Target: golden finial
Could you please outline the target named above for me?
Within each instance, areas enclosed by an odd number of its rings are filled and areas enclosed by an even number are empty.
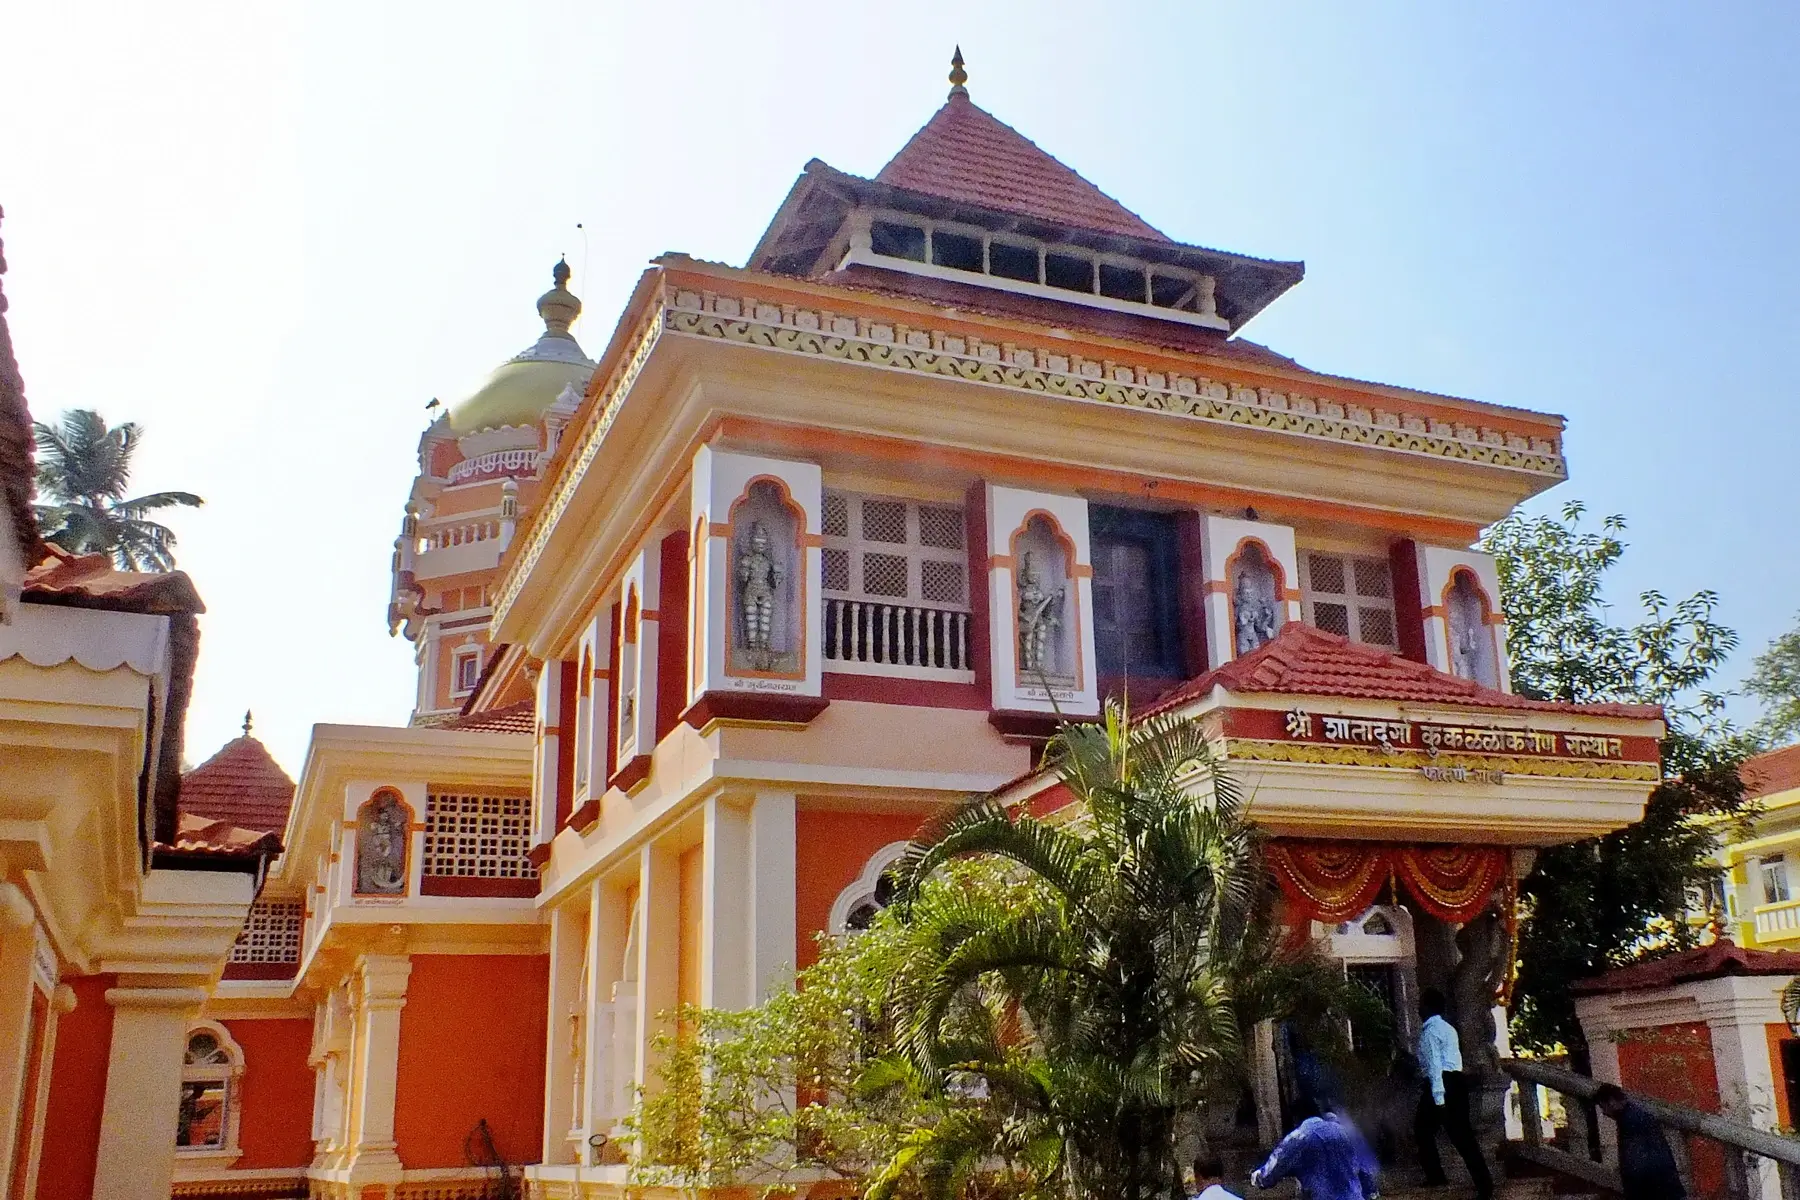
[[[967,98],[968,94],[966,86],[968,75],[964,67],[964,60],[960,50],[960,45],[956,45],[951,62],[952,68],[948,76],[949,82],[953,85],[949,93],[950,98],[961,97]]]
[[[252,716],[251,711],[247,709],[244,718],[242,728],[242,735],[248,738],[251,734],[252,726]]]
[[[566,287],[572,273],[565,259],[560,259],[553,269],[553,288],[538,299],[537,310],[545,323],[547,334],[568,337],[570,327],[581,311],[581,302]]]

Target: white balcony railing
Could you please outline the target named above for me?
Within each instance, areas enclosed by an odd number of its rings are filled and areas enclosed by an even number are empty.
[[[501,536],[501,519],[497,518],[476,520],[432,528],[422,535],[422,551],[434,551],[496,539]]]
[[[1800,938],[1800,900],[1791,900],[1775,904],[1757,905],[1753,911],[1758,940],[1779,940],[1791,938]]]
[[[540,464],[540,460],[549,457],[533,447],[495,451],[462,461],[451,467],[447,474],[447,483],[454,485],[471,478],[501,472],[509,474],[528,473],[535,471]]]
[[[827,669],[845,673],[903,676],[965,682],[974,679],[969,656],[969,613],[963,610],[826,596],[824,601],[825,619],[824,657]]]

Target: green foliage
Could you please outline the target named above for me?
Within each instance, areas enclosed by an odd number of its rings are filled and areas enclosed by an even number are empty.
[[[36,483],[46,502],[34,505],[41,536],[47,541],[77,554],[104,553],[121,569],[165,571],[173,568],[174,533],[166,527],[146,518],[146,514],[174,506],[199,507],[204,501],[188,492],[160,492],[125,500],[133,456],[141,439],[141,427],[129,422],[111,428],[95,411],[78,409],[64,412],[56,426],[34,421],[33,430],[39,459]]]
[[[1046,763],[1080,804],[1081,819],[1055,825],[983,800],[972,803],[910,849],[900,868],[895,902],[914,939],[891,992],[897,1059],[927,1097],[973,1088],[988,1096],[1033,1187],[1113,1200],[1182,1195],[1177,1147],[1211,1101],[1235,1101],[1246,1078],[1247,1029],[1262,1018],[1311,1017],[1323,1044],[1333,1023],[1322,1020],[1349,992],[1341,975],[1280,935],[1271,884],[1236,783],[1196,723],[1164,717],[1133,725],[1119,707],[1109,707],[1103,724],[1066,726],[1048,748]],[[869,1193],[876,1200],[902,1165],[948,1184],[926,1190],[951,1195],[971,1167],[960,1133],[932,1130],[907,1164],[892,1163]],[[949,864],[968,859],[1009,863],[1013,890],[932,890],[929,883]]]
[[[1524,695],[1563,701],[1663,704],[1670,728],[1663,746],[1663,781],[1651,795],[1642,821],[1617,833],[1543,851],[1520,890],[1524,909],[1512,1029],[1517,1044],[1545,1051],[1560,1044],[1584,1053],[1569,987],[1576,981],[1630,961],[1692,944],[1697,932],[1685,918],[1692,892],[1714,876],[1718,830],[1747,812],[1737,768],[1752,743],[1722,718],[1722,697],[1705,689],[1738,642],[1735,632],[1715,620],[1717,594],[1704,590],[1673,604],[1655,590],[1640,595],[1641,615],[1634,624],[1614,624],[1602,591],[1607,571],[1622,558],[1625,523],[1618,515],[1603,519],[1598,530],[1583,529],[1584,506],[1570,502],[1558,517],[1510,516],[1486,532],[1481,546],[1497,559],[1508,626],[1507,646],[1514,689]]]
[[[895,867],[895,900],[867,932],[821,943],[821,958],[786,991],[747,1013],[683,1010],[678,1032],[658,1040],[657,1082],[636,1117],[634,1181],[702,1188],[732,1183],[782,1191],[797,1169],[853,1181],[873,1200],[981,1200],[1082,1195],[1111,1200],[1180,1196],[1177,1142],[1195,1131],[1209,1102],[1234,1108],[1248,1079],[1248,1031],[1261,1019],[1297,1019],[1319,1049],[1342,1049],[1345,1013],[1364,1015],[1371,1005],[1308,946],[1285,940],[1275,918],[1275,896],[1237,787],[1196,725],[1166,718],[1133,725],[1114,707],[1103,724],[1065,727],[1045,759],[1081,805],[1084,814],[1063,823],[1044,822],[979,799],[953,813]]]
[[[1763,701],[1765,712],[1753,731],[1763,745],[1785,744],[1800,736],[1800,625],[1773,640],[1753,662],[1752,672],[1745,683],[1745,690]]]

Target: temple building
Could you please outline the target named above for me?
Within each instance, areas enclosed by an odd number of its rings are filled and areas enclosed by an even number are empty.
[[[176,1194],[425,1199],[512,1170],[541,1197],[622,1196],[621,1124],[655,1075],[654,1040],[676,1005],[751,1006],[881,905],[883,874],[921,824],[977,792],[1051,812],[1067,801],[1034,757],[1061,719],[1095,717],[1110,696],[1200,720],[1243,776],[1295,929],[1306,931],[1409,1025],[1424,986],[1448,991],[1490,1129],[1502,1119],[1495,1007],[1510,975],[1513,889],[1537,850],[1633,823],[1659,776],[1658,708],[1537,702],[1512,693],[1499,577],[1478,532],[1565,477],[1561,417],[1314,371],[1240,336],[1257,314],[1302,280],[1303,266],[1177,242],[973,102],[959,58],[947,101],[872,179],[808,162],[742,267],[667,254],[648,264],[593,362],[567,332],[578,309],[563,265],[539,305],[546,333],[425,432],[395,554],[391,623],[416,644],[420,687],[409,727],[317,725],[249,919],[184,1030],[185,1062],[166,1079]],[[248,734],[188,776],[192,818],[255,834],[287,799]],[[1291,1118],[1292,1064],[1276,1030],[1260,1031],[1256,1092],[1233,1136],[1265,1145]],[[166,1196],[164,1178],[131,1190],[38,1189],[39,1197]]]

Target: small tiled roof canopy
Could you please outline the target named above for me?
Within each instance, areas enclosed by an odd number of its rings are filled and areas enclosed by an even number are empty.
[[[225,744],[215,755],[182,776],[180,806],[183,819],[195,818],[224,823],[240,829],[278,835],[285,829],[296,786],[259,740],[247,732]]]
[[[1800,975],[1800,953],[1788,951],[1769,951],[1741,948],[1731,941],[1722,939],[1709,945],[1650,961],[1610,970],[1599,976],[1575,983],[1572,990],[1578,994],[1602,994],[1653,990],[1681,983],[1702,981],[1730,976],[1775,976]]]
[[[508,706],[471,713],[444,723],[437,728],[465,732],[495,732],[529,734],[535,732],[535,701],[528,699]]]
[[[1269,642],[1250,653],[1188,681],[1160,699],[1149,712],[1165,711],[1207,696],[1216,687],[1235,693],[1345,697],[1481,708],[1570,713],[1579,715],[1646,720],[1660,720],[1664,712],[1656,705],[1609,703],[1576,704],[1539,700],[1496,690],[1383,650],[1298,622],[1290,622]]]
[[[37,562],[42,550],[31,502],[34,489],[33,442],[31,419],[26,406],[23,381],[14,353],[6,320],[7,301],[0,285],[0,510],[4,511],[21,566]],[[4,244],[0,243],[0,277],[6,272]]]

